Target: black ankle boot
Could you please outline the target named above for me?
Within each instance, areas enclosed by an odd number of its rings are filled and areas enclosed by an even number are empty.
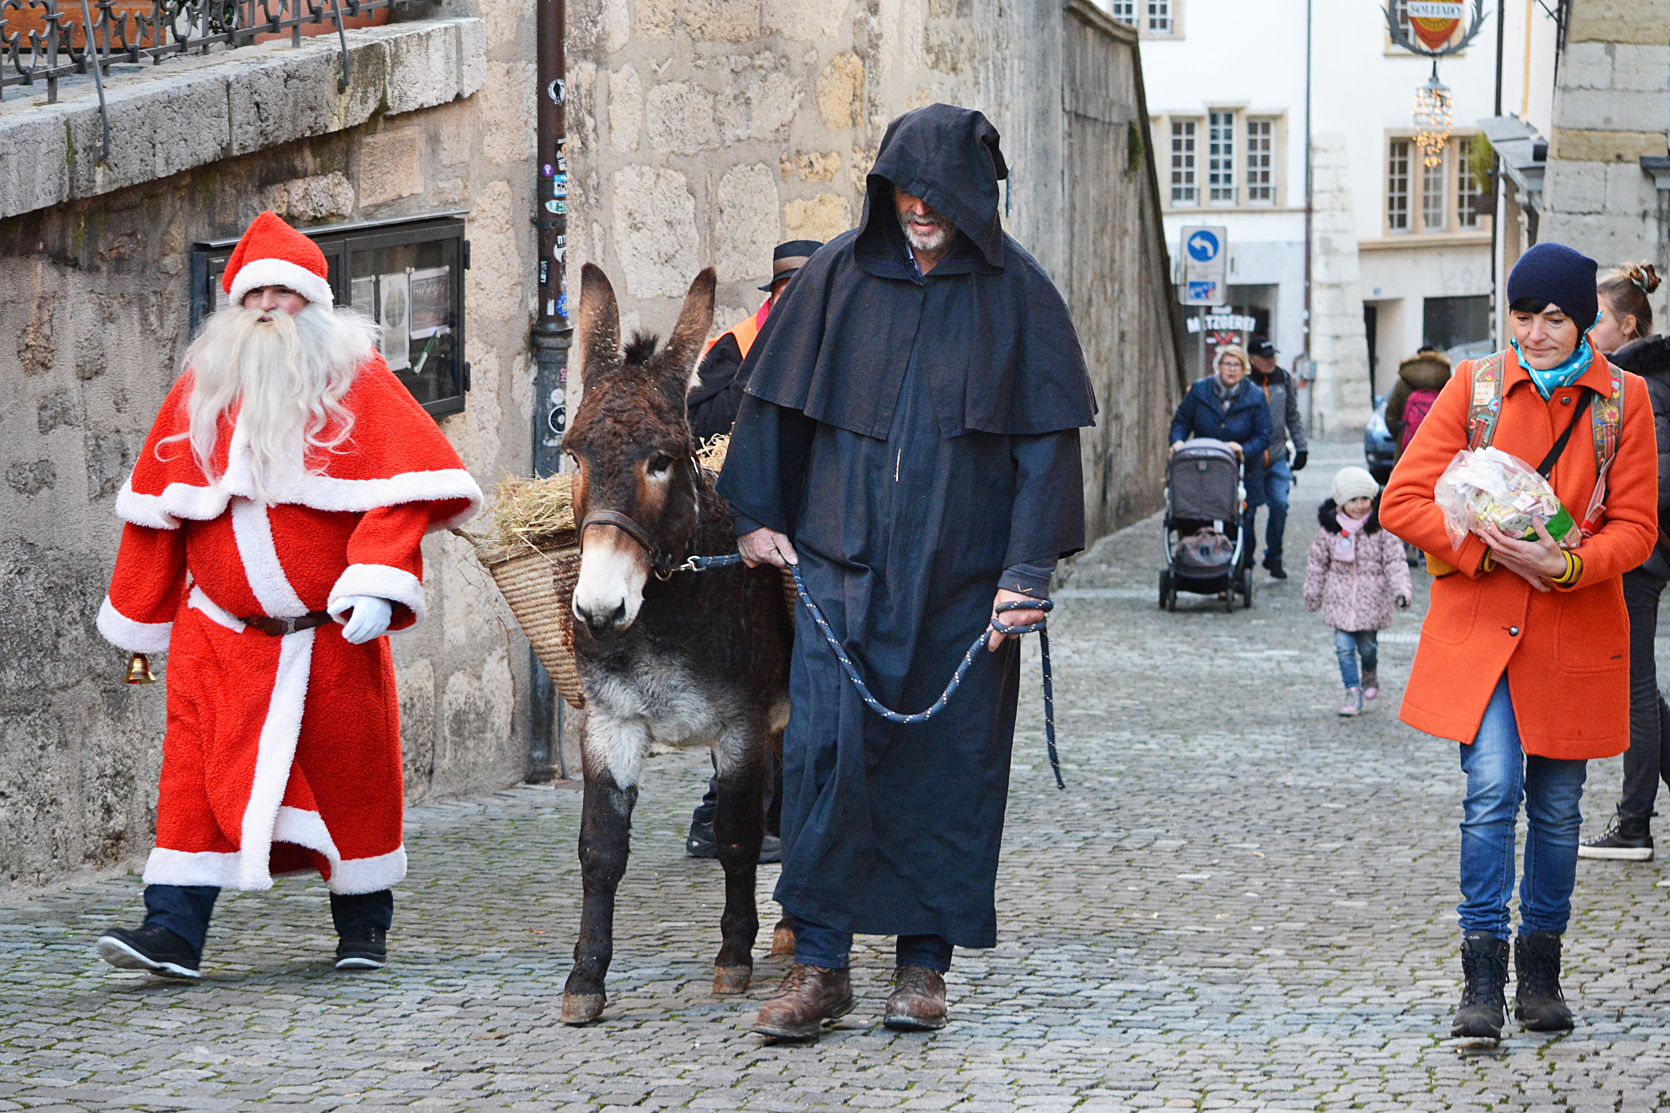
[[[1465,933],[1461,952],[1464,971],[1464,987],[1461,1001],[1452,1025],[1451,1037],[1499,1040],[1505,1019],[1505,1003],[1504,988],[1507,980],[1508,942],[1489,932],[1475,931]]]
[[[1515,941],[1516,999],[1515,1016],[1528,1031],[1570,1031],[1574,1025],[1572,1014],[1565,1002],[1560,984],[1561,956],[1561,937],[1558,933],[1543,931],[1521,934]]]

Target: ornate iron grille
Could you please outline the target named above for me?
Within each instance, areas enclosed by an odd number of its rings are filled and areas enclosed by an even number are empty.
[[[347,89],[348,61],[342,21],[386,9],[405,9],[417,0],[97,0],[0,0],[0,98],[8,87],[46,83],[48,103],[56,102],[59,78],[91,72],[102,96],[102,78],[113,64],[153,62],[190,52],[206,54],[215,46],[230,49],[248,45],[258,38],[289,33],[292,45],[300,45],[303,26],[334,25],[343,56],[339,90]]]

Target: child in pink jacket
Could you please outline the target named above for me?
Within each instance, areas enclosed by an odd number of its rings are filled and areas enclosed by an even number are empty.
[[[1335,645],[1346,693],[1340,716],[1356,716],[1378,695],[1377,662],[1377,632],[1391,626],[1393,606],[1407,609],[1413,591],[1401,541],[1381,527],[1377,518],[1379,485],[1364,468],[1352,466],[1341,469],[1332,480],[1332,497],[1319,508],[1320,529],[1309,550],[1304,588],[1305,605],[1312,611],[1321,610],[1325,622],[1335,630]]]

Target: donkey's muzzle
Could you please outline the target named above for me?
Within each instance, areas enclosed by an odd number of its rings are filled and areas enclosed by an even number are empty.
[[[592,636],[598,638],[605,636],[628,625],[627,608],[624,601],[619,601],[611,607],[606,604],[598,607],[588,607],[576,602],[574,608],[575,614],[585,625]]]

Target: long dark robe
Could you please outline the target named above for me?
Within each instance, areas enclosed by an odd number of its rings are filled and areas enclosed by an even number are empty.
[[[788,534],[798,551],[807,588],[878,699],[895,710],[917,712],[932,704],[987,621],[1004,569],[1054,560],[1084,546],[1084,527],[1078,428],[1094,410],[1070,324],[1036,352],[1027,352],[1025,308],[1003,299],[1061,300],[1029,257],[1015,256],[1006,237],[989,243],[1009,265],[997,273],[975,237],[986,228],[972,220],[955,250],[924,278],[911,265],[892,210],[890,184],[873,180],[866,226],[829,244],[804,268],[769,319],[742,372],[749,380],[720,481],[742,531],[764,525]],[[794,916],[858,934],[936,934],[961,947],[988,947],[996,942],[995,889],[1019,682],[1019,650],[1014,640],[978,658],[946,710],[928,724],[892,725],[866,708],[805,608],[799,608],[790,683],[791,713],[784,747],[783,863],[776,898]],[[971,350],[966,338],[981,334],[980,312],[1006,323],[993,348]],[[810,366],[851,371],[844,382],[800,374]],[[884,319],[852,311],[890,304],[910,310]],[[994,190],[964,192],[972,202],[995,203]],[[942,180],[939,196],[960,185]]]

